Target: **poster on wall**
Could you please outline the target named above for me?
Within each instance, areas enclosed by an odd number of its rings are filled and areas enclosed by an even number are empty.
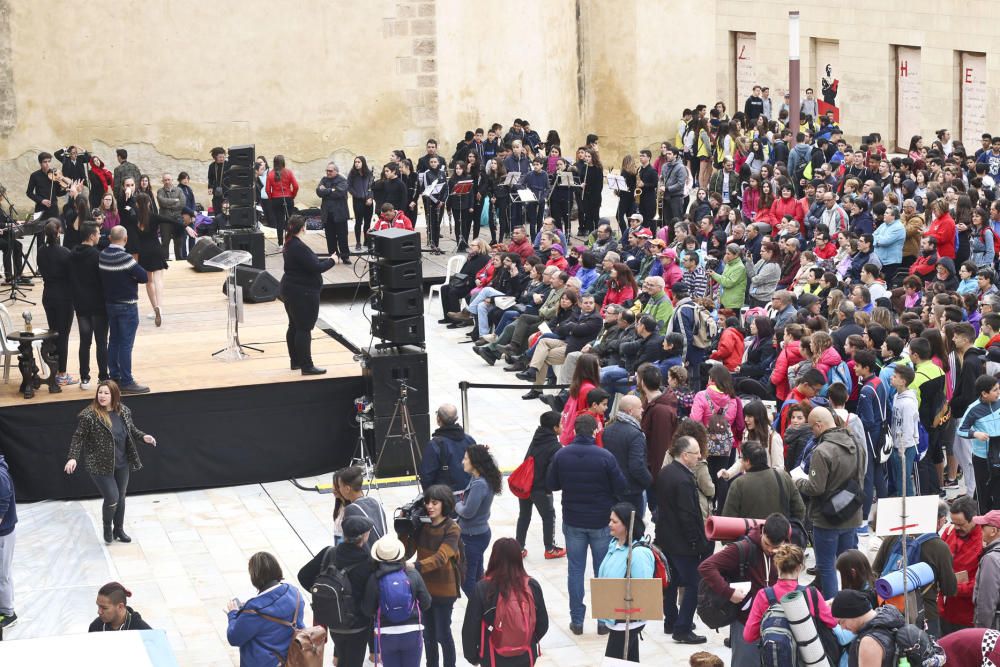
[[[818,115],[823,115],[832,110],[835,122],[841,124],[841,109],[838,97],[840,84],[839,77],[839,42],[816,40],[815,45],[815,81],[819,82],[818,88],[814,86],[814,98],[816,98]]]
[[[961,102],[961,140],[967,146],[977,146],[982,135],[986,130],[987,88],[986,79],[987,75],[986,62],[986,56],[982,54],[962,53],[960,68]]]
[[[903,150],[908,150],[912,136],[921,135],[921,114],[922,110],[921,87],[921,52],[919,48],[905,47],[896,47],[896,145]]]
[[[735,33],[735,57],[736,97],[734,107],[729,116],[743,108],[744,101],[752,94],[753,85],[757,85],[755,69],[756,43],[756,33]]]

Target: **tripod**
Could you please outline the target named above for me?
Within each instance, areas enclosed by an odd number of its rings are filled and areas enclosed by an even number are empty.
[[[375,466],[376,472],[380,467],[382,458],[388,447],[390,435],[395,432],[395,427],[398,419],[400,439],[406,442],[409,448],[413,472],[419,484],[419,476],[417,460],[418,446],[408,405],[408,391],[418,391],[407,384],[403,380],[399,380],[399,392],[389,424],[386,437],[383,442]]]

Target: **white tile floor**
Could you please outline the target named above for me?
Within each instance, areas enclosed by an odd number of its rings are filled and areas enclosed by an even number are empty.
[[[267,484],[130,497],[126,523],[134,542],[106,547],[100,539],[100,501],[38,503],[20,507],[14,573],[19,623],[8,631],[5,640],[82,633],[95,615],[96,590],[107,581],[120,580],[135,593],[130,602],[152,626],[166,630],[180,665],[238,665],[238,653],[226,643],[225,601],[235,596],[245,599],[251,592],[246,570],[247,558],[258,549],[275,553],[289,578],[319,549],[328,544],[331,528],[332,496],[299,490],[287,481]],[[535,516],[529,537],[527,567],[543,586],[552,627],[543,642],[543,651],[554,664],[599,665],[606,640],[596,635],[594,622],[588,619],[583,637],[569,634],[565,560],[544,561],[539,522]],[[472,433],[478,440],[489,444],[503,468],[519,464],[544,405],[537,401],[521,401],[521,391],[475,391],[470,398]],[[445,329],[434,322],[441,317],[437,304],[426,316],[431,369],[430,405],[459,401],[459,380],[495,382],[515,380],[498,366],[489,368],[460,341],[464,332]],[[645,633],[641,650],[645,662],[684,662],[694,650],[707,649],[729,660],[720,635],[710,632],[708,646],[688,647],[674,644],[654,622]],[[321,316],[356,343],[368,342],[367,323],[360,315],[360,305],[329,303],[322,306]],[[508,492],[495,499],[492,520],[494,538],[514,535],[518,503]],[[378,496],[389,510],[414,497],[413,486],[380,490]],[[459,642],[465,601],[457,603],[453,633]],[[307,487],[328,479],[301,480]]]

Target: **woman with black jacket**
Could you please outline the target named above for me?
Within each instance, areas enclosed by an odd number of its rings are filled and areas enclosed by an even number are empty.
[[[411,160],[407,159],[402,159],[399,164],[400,170],[400,178],[404,185],[406,190],[406,208],[400,210],[404,210],[408,216],[415,221],[417,217],[417,204],[420,194],[418,176]]]
[[[156,438],[144,433],[134,426],[129,408],[122,403],[119,386],[112,380],[106,380],[98,384],[95,398],[80,414],[77,428],[73,435],[64,472],[71,475],[75,472],[78,460],[83,457],[85,466],[103,498],[102,512],[104,541],[109,545],[116,539],[126,544],[132,540],[123,530],[126,491],[131,471],[137,471],[142,468],[137,445],[140,441],[156,447]]]
[[[311,334],[318,318],[322,273],[332,268],[336,263],[333,256],[321,260],[304,242],[305,220],[302,216],[295,214],[288,220],[286,241],[283,248],[284,270],[279,289],[288,319],[286,338],[291,370],[300,370],[303,375],[323,375],[327,370],[315,367],[311,354]]]
[[[598,224],[604,185],[604,174],[602,165],[597,152],[588,150],[584,153],[585,171],[583,183],[582,208],[582,216],[579,225],[578,236],[585,237],[596,230]],[[645,223],[652,228],[652,220]]]
[[[88,200],[85,196],[78,194],[74,197],[70,196],[62,211],[63,246],[71,250],[82,241],[82,231],[84,223],[93,219],[92,212]]]
[[[543,522],[543,539],[546,560],[564,557],[567,552],[555,543],[554,536],[555,516],[552,493],[546,487],[546,476],[552,458],[561,447],[558,437],[560,430],[560,412],[550,411],[542,414],[525,456],[525,460],[532,456],[534,460],[534,476],[530,497],[526,499],[519,499],[519,512],[516,528],[517,541],[521,548],[521,557],[527,556],[526,539],[532,516],[532,507],[536,508]]]
[[[444,202],[446,195],[445,186],[447,175],[441,167],[441,159],[437,156],[433,156],[428,160],[429,168],[419,175],[419,188],[421,193],[426,193],[430,188],[439,187],[435,194],[422,194],[423,208],[427,226],[428,244],[429,248],[436,254],[441,253],[439,246],[440,242],[440,235],[441,219],[444,207]]]
[[[574,192],[579,189],[572,186],[563,185],[560,174],[568,172],[575,175],[571,182],[576,182],[575,169],[563,158],[559,158],[553,177],[554,178],[550,197],[550,212],[558,228],[565,233],[569,233],[570,221],[570,212],[573,204]]]
[[[74,384],[78,381],[66,373],[68,357],[68,337],[72,327],[73,315],[72,287],[70,277],[70,261],[71,251],[66,247],[59,244],[60,222],[51,218],[44,227],[44,245],[38,249],[37,257],[38,267],[44,282],[42,301],[49,328],[57,332],[58,336],[55,342],[58,361],[57,383],[61,386]],[[56,372],[56,368],[49,371]]]
[[[493,183],[492,184],[493,190],[491,202],[497,212],[496,216],[499,224],[498,239],[502,240],[511,237],[511,211],[512,203],[510,186],[503,184],[507,176],[507,171],[501,160],[496,160],[496,167],[492,172]]]
[[[474,196],[471,190],[464,194],[454,194],[455,189],[459,182],[472,180],[467,170],[467,164],[463,161],[459,161],[452,164],[454,172],[447,184],[448,194],[446,205],[452,216],[457,246],[457,252],[465,252],[472,237],[472,218],[474,211]]]
[[[100,238],[100,228],[95,222],[88,222],[82,226],[82,241],[72,249],[70,259],[70,278],[73,306],[76,314],[79,336],[80,387],[84,390],[90,390],[90,350],[92,340],[96,342],[96,351],[98,374],[98,381],[108,380],[107,348],[109,327],[99,265],[99,252],[97,248]]]
[[[626,185],[626,191],[615,191],[618,198],[618,203],[616,215],[622,239],[627,239],[628,219],[635,209],[635,199],[634,192],[637,186],[638,170],[639,166],[631,155],[627,154],[623,159],[620,171],[620,175],[624,178]]]
[[[463,656],[469,663],[483,667],[531,667],[539,653],[539,643],[548,631],[549,620],[542,591],[537,581],[527,575],[522,558],[518,555],[519,545],[513,538],[500,538],[493,546],[488,567],[483,579],[478,582],[473,594],[468,600],[462,631]],[[515,654],[516,648],[497,644],[499,636],[494,634],[505,621],[520,625],[530,633],[530,644],[525,651]],[[515,641],[521,638],[518,631]]]
[[[759,316],[752,319],[749,326],[749,335],[746,339],[744,359],[739,368],[737,375],[742,378],[762,379],[769,376],[777,356],[777,352],[774,346],[774,333],[772,320],[763,316]]]
[[[359,252],[362,248],[361,241],[361,232],[364,231],[366,238],[371,224],[373,209],[373,201],[371,188],[373,175],[364,156],[359,155],[355,159],[352,167],[347,176],[348,191],[352,199],[353,211],[355,220],[354,231],[356,242],[355,250]]]
[[[460,311],[461,300],[467,297],[475,285],[474,278],[490,259],[486,242],[477,238],[469,246],[466,260],[458,273],[467,278],[463,283],[453,275],[451,284],[443,285],[441,291],[442,306],[444,314]],[[440,324],[448,324],[453,321],[446,317],[439,321]]]
[[[488,222],[491,236],[490,245],[498,244],[497,226],[498,214],[496,202],[497,176],[497,162],[493,159],[489,159],[484,165],[482,171],[482,175],[479,181],[477,193],[481,198],[482,206],[488,199],[490,208],[488,218]],[[501,234],[500,241],[503,238]]]

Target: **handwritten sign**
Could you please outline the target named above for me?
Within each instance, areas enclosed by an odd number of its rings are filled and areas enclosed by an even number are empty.
[[[986,56],[980,54],[962,53],[960,74],[961,96],[961,139],[966,146],[976,146],[982,134],[986,131],[987,89],[987,78]]]
[[[919,48],[905,47],[896,47],[896,84],[897,96],[896,101],[897,139],[897,145],[904,150],[908,148],[912,136],[921,134],[922,91],[921,84],[921,53]]]
[[[733,109],[729,110],[730,118],[736,111],[741,111],[746,100],[752,93],[753,86],[757,84],[755,71],[756,51],[756,34],[738,32],[735,36],[735,65],[736,87],[736,101]]]

